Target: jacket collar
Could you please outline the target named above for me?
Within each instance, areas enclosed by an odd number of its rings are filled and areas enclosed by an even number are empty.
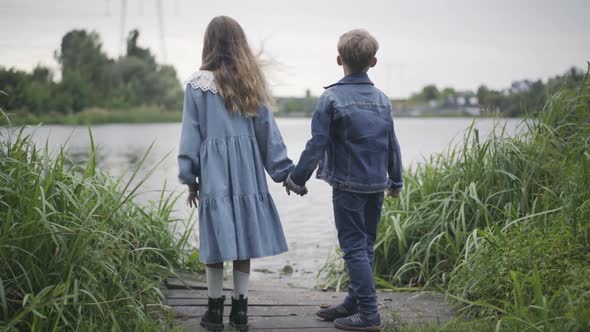
[[[364,73],[355,73],[347,75],[335,83],[324,87],[324,89],[326,89],[337,85],[352,84],[369,84],[374,85],[372,81],[369,78],[367,74],[367,73],[362,72]]]

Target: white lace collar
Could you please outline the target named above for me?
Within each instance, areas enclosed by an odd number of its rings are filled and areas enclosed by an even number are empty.
[[[203,70],[199,70],[191,75],[186,81],[185,79],[184,85],[190,84],[193,89],[199,89],[203,91],[210,91],[215,94],[218,93],[215,83],[215,79],[213,73],[210,71]]]

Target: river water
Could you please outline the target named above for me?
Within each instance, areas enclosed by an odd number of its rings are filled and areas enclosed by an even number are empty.
[[[286,195],[281,185],[270,182],[270,189],[280,214],[289,246],[289,252],[281,255],[254,260],[252,264],[252,279],[264,279],[296,286],[314,286],[316,273],[329,257],[334,257],[337,243],[331,204],[331,188],[322,181],[313,178],[308,184],[309,194],[303,197]],[[142,175],[161,161],[153,174],[142,187],[139,200],[146,201],[158,198],[166,180],[168,190],[177,192],[185,189],[177,181],[176,156],[180,130],[180,124],[116,124],[96,126],[92,128],[95,143],[97,147],[98,166],[117,176],[128,174],[153,142],[153,147],[140,171]],[[467,118],[398,118],[396,122],[396,131],[401,147],[405,167],[421,162],[432,154],[442,152],[453,142],[461,141],[464,130],[475,120]],[[47,143],[54,152],[61,144],[67,144],[69,156],[74,160],[85,160],[88,156],[90,142],[87,128],[67,126],[42,126],[28,129],[34,133],[33,137],[38,146]],[[310,134],[310,119],[277,119],[278,124],[288,147],[291,158],[297,160]],[[497,125],[504,126],[510,136],[519,130],[521,119],[476,119],[475,124],[483,138]],[[176,216],[188,218],[190,211],[180,199],[176,207]],[[284,274],[279,271],[287,264],[293,268],[293,274]],[[194,241],[199,241],[195,232]]]

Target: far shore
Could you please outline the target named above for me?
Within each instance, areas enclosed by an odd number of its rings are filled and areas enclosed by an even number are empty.
[[[40,124],[51,125],[91,125],[114,124],[137,124],[160,123],[172,123],[181,122],[182,118],[182,113],[178,111],[152,110],[109,111],[102,110],[90,110],[77,113],[68,114],[58,113],[50,113],[38,115],[34,114],[20,114],[8,111],[4,113],[7,115],[0,121],[0,126],[4,126],[8,124],[6,117],[11,125],[36,125]],[[490,118],[494,115],[482,115],[476,116],[465,114],[436,114],[431,113],[415,116],[404,114],[393,114],[398,118]],[[283,114],[277,113],[274,117],[285,119],[311,119],[311,114]]]

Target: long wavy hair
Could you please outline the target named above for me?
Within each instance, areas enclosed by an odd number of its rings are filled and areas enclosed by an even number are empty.
[[[238,22],[228,16],[217,16],[208,24],[205,34],[202,55],[202,64],[200,69],[212,71],[215,78],[217,89],[224,100],[226,108],[231,112],[239,113],[248,117],[255,117],[260,106],[264,104],[272,104],[272,99],[267,82],[261,68],[261,64],[250,48],[245,34]]]

